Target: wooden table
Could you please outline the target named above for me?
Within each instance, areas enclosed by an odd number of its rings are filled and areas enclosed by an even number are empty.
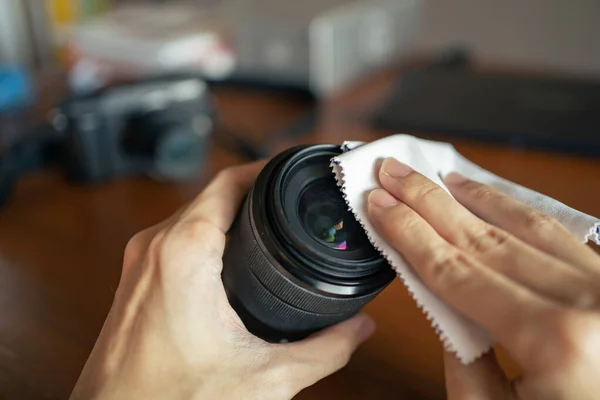
[[[0,399],[66,399],[93,345],[108,311],[118,282],[124,245],[134,233],[167,217],[179,206],[194,196],[218,169],[241,162],[238,156],[216,146],[208,163],[197,179],[185,185],[161,184],[143,177],[125,178],[92,187],[77,187],[66,184],[58,171],[46,171],[33,174],[21,180],[11,203],[0,211]],[[346,369],[303,391],[298,399],[363,399],[444,398],[441,346],[433,331],[400,282],[396,281],[365,309],[378,323],[378,332],[359,349]],[[509,179],[547,194],[587,213],[600,215],[600,192],[597,188],[597,180],[600,176],[600,160],[457,141],[452,141],[460,152],[483,167]],[[366,118],[391,85],[395,74],[389,71],[358,85],[324,104],[322,120],[311,135],[301,138],[302,142],[339,143],[345,140],[373,140],[385,134],[367,128]],[[245,131],[256,137],[284,126],[302,113],[302,106],[276,96],[222,88],[216,93],[225,122],[239,131]],[[280,143],[280,149],[294,143]]]

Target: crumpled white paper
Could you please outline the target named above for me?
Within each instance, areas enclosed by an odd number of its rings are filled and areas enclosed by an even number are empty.
[[[504,193],[554,217],[566,227],[569,231],[583,242],[591,239],[600,245],[600,220],[580,212],[544,195],[501,178],[472,163],[458,153],[451,144],[426,140],[403,134],[397,134],[371,143],[351,142],[344,143],[344,153],[332,159],[332,168],[350,209],[366,231],[373,245],[386,257],[417,303],[431,322],[447,350],[455,353],[461,362],[468,364],[490,349],[494,342],[490,334],[450,307],[430,291],[398,252],[387,243],[376,231],[366,215],[366,198],[369,193],[380,186],[377,176],[379,161],[391,156],[408,165],[448,191],[440,177],[452,172],[457,172],[476,181],[488,184]]]

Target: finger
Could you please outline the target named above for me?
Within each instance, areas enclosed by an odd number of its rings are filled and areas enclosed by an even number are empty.
[[[593,272],[596,276],[600,271],[600,264],[596,255],[592,250],[584,245],[556,220],[543,213],[524,204],[489,186],[468,179],[457,174],[449,174],[444,181],[451,192],[456,199],[474,213],[483,219],[511,233],[520,239],[545,252],[577,266],[588,272]]]
[[[545,322],[557,307],[529,289],[486,267],[472,257],[448,243],[418,214],[408,206],[399,202],[382,188],[370,193],[368,208],[369,218],[386,241],[402,254],[427,286],[442,299],[461,313],[485,328],[504,344],[516,361],[526,363],[528,351],[544,332]]]
[[[511,237],[502,231],[491,226],[474,215],[455,200],[441,187],[421,174],[394,159],[386,159],[383,163],[379,173],[379,178],[382,185],[388,192],[422,216],[439,234],[448,241],[459,248],[473,254],[477,257],[488,251],[498,247],[515,246],[519,244],[514,241],[507,243]]]
[[[462,364],[454,355],[448,352],[444,352],[445,381],[448,400],[479,399],[491,400],[498,399],[504,400],[513,398],[510,389],[510,384],[501,368],[500,367],[492,350],[470,364],[466,365]]]
[[[489,231],[489,225],[477,217],[455,200],[440,186],[408,166],[392,158],[388,158],[383,162],[379,172],[379,179],[384,189],[422,216],[440,235],[458,247],[470,252],[482,247],[491,247],[502,244],[506,239],[508,235],[501,235],[499,231],[497,236],[488,237],[479,233]]]
[[[249,164],[228,168],[221,171],[216,177],[182,214],[180,221],[184,223],[197,221],[199,220],[213,225],[224,234],[228,231],[240,207],[241,203],[253,184],[257,176],[264,166],[266,161],[262,161]]]
[[[466,252],[485,265],[534,290],[566,305],[587,308],[594,308],[600,303],[600,299],[595,295],[598,291],[598,284],[585,274],[566,263],[533,247],[504,231],[483,221],[460,204],[438,185],[426,177],[394,159],[385,159],[380,170],[380,181],[384,188],[423,217],[442,237],[460,249]]]
[[[350,319],[319,332],[302,341],[281,345],[292,373],[299,379],[298,384],[302,388],[309,386],[344,367],[348,362],[357,347],[371,336],[376,328],[373,320],[365,314],[358,314]],[[294,360],[289,363],[289,359]]]

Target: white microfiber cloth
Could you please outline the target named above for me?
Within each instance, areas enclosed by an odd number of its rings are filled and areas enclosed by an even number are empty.
[[[569,231],[583,242],[592,240],[600,245],[600,220],[580,212],[546,196],[501,178],[479,167],[460,155],[451,144],[420,139],[408,135],[398,134],[367,144],[359,142],[344,142],[344,152],[332,160],[332,167],[341,190],[345,197],[350,209],[366,231],[373,245],[386,257],[417,303],[431,322],[447,350],[455,353],[461,362],[468,364],[490,349],[494,341],[490,334],[450,307],[428,289],[400,254],[393,248],[378,234],[369,220],[366,211],[366,198],[369,193],[380,186],[377,176],[379,162],[384,158],[393,157],[411,167],[448,191],[440,177],[452,172],[457,172],[473,180],[487,184],[528,205],[552,216],[564,225]]]

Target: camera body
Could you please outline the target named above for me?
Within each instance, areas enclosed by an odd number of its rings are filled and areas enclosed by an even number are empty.
[[[180,180],[193,176],[204,159],[208,146],[207,140],[212,130],[214,118],[206,84],[200,79],[184,77],[165,77],[106,88],[93,93],[78,95],[65,99],[49,116],[51,125],[61,138],[61,157],[69,180],[91,183],[122,175],[145,173],[161,180]]]

